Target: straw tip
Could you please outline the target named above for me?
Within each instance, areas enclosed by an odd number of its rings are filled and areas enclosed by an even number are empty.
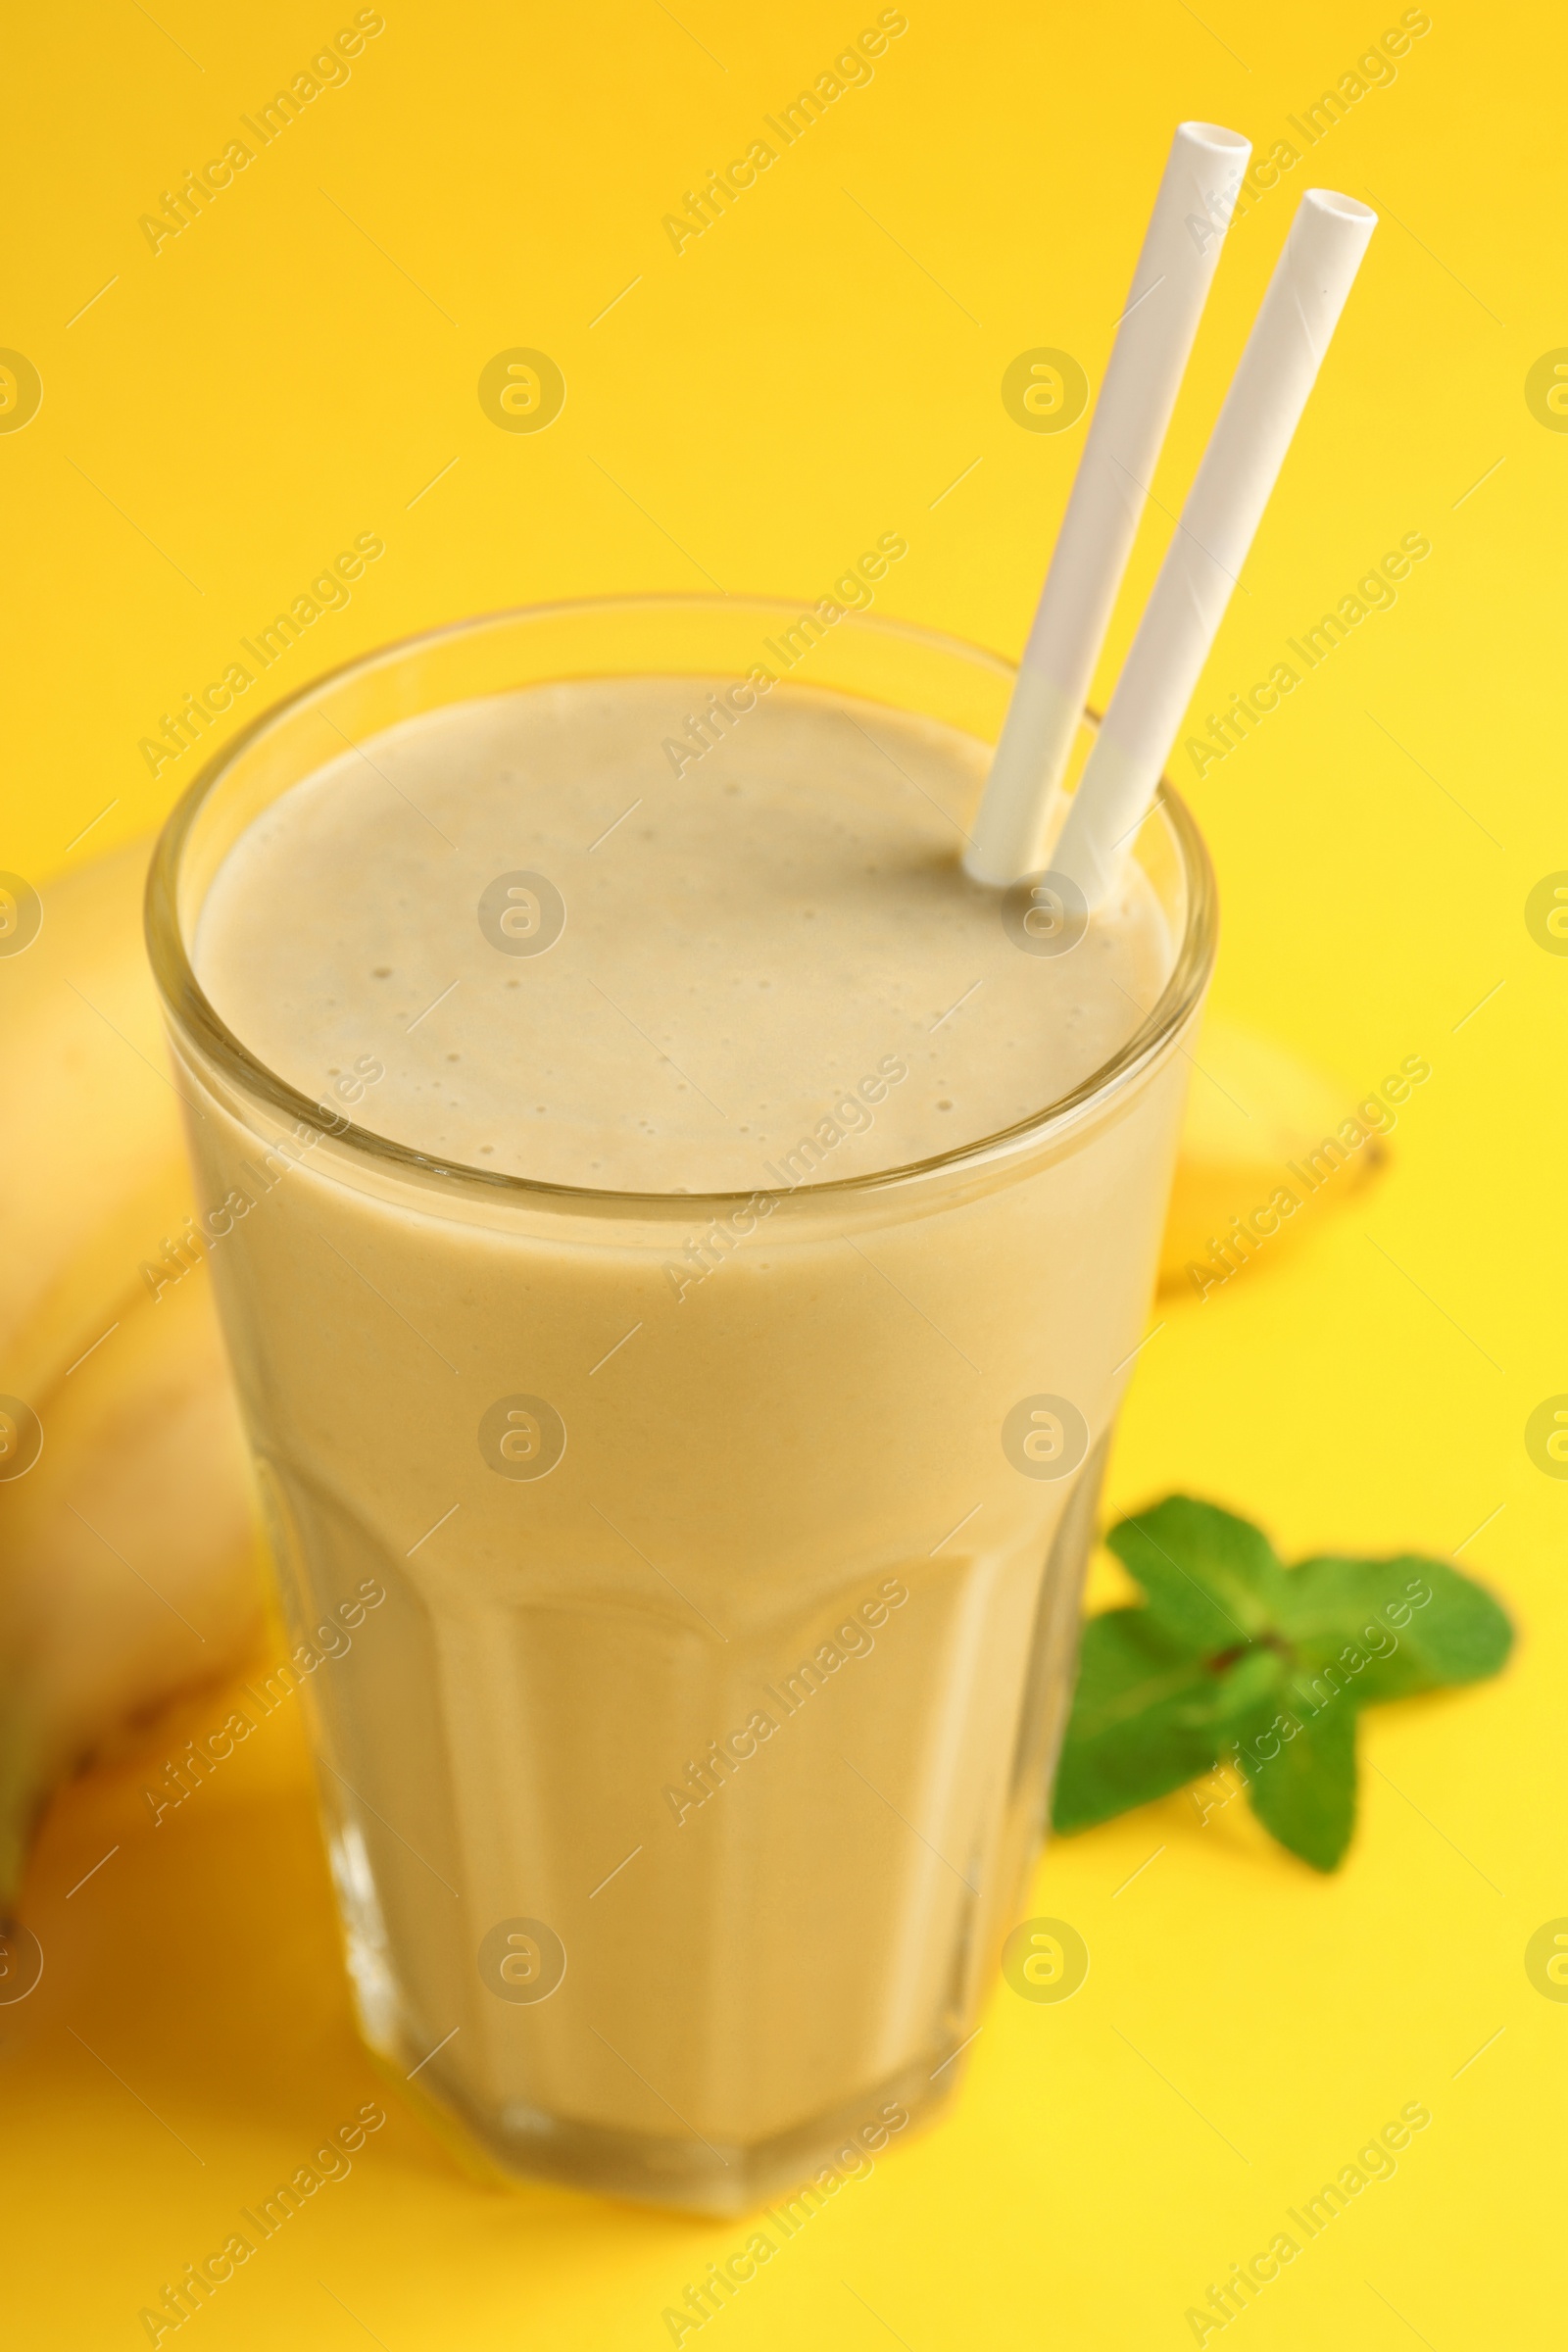
[[[1176,141],[1183,145],[1204,149],[1232,160],[1244,159],[1251,154],[1251,142],[1241,133],[1205,121],[1183,121],[1176,129]]]
[[[1301,210],[1311,207],[1314,212],[1332,217],[1349,223],[1366,225],[1368,231],[1378,223],[1379,216],[1371,207],[1342,192],[1319,188],[1309,188],[1302,193]]]

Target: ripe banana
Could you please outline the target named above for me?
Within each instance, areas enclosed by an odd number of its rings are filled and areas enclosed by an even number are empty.
[[[141,893],[149,846],[133,844],[42,889],[43,926],[21,954],[0,955],[0,1099],[8,1111],[0,1152],[0,1231],[7,1239],[0,1292],[0,1921],[13,1905],[35,1817],[60,1778],[122,1741],[139,1718],[190,1684],[222,1675],[247,1654],[260,1616],[247,1460],[203,1265],[154,1295],[138,1268],[160,1257],[192,1204],[174,1094],[141,935]]]
[[[1265,1248],[1272,1253],[1287,1234],[1308,1226],[1321,1208],[1347,1200],[1387,1158],[1384,1135],[1397,1115],[1377,1094],[1356,1104],[1321,1074],[1268,1039],[1222,1017],[1209,1015],[1194,1051],[1188,1101],[1160,1259],[1160,1287],[1206,1294]],[[1414,1076],[1384,1082],[1400,1099],[1423,1079]],[[1280,1199],[1282,1192],[1296,1199],[1294,1209]]]

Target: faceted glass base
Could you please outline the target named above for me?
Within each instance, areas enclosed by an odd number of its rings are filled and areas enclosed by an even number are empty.
[[[497,2118],[445,2091],[430,2091],[379,2052],[370,2052],[382,2075],[466,2168],[501,2185],[545,2180],[613,2198],[717,2217],[753,2214],[778,2199],[797,2223],[848,2180],[866,2177],[882,2154],[944,2113],[963,2076],[962,2058],[908,2067],[827,2113],[760,2143],[727,2146],[684,2136],[659,2137],[613,2131],[517,2107]],[[834,2175],[831,2186],[812,2187],[825,2167]]]

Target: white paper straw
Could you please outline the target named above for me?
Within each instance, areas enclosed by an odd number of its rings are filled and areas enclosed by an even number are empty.
[[[1038,868],[1049,815],[1067,760],[1250,149],[1250,142],[1232,131],[1195,121],[1176,130],[983,798],[963,867],[977,881],[1005,885]]]
[[[1127,843],[1147,812],[1378,218],[1352,198],[1321,189],[1304,193],[1052,857],[1053,869],[1076,884],[1093,909],[1114,887]]]

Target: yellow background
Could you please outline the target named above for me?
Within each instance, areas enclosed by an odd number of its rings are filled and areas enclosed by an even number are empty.
[[[1561,255],[1563,39],[1555,14],[1432,3],[1432,29],[1231,235],[1099,684],[1110,679],[1302,185],[1369,193],[1385,217],[1195,707],[1247,685],[1407,530],[1429,535],[1433,556],[1192,798],[1217,858],[1225,915],[1215,1002],[1335,1071],[1351,1101],[1412,1054],[1432,1061],[1379,1187],[1207,1299],[1161,1303],[1123,1420],[1108,1500],[1118,1510],[1181,1485],[1259,1517],[1286,1551],[1456,1547],[1510,1600],[1523,1640],[1503,1683],[1363,1720],[1363,1824],[1344,1874],[1324,1882],[1268,1845],[1238,1802],[1207,1822],[1181,1796],[1052,1850],[1032,1901],[1087,1937],[1089,1982],[1060,2007],[995,1994],[955,2112],[844,2189],[702,2335],[724,2345],[1160,2347],[1194,2340],[1183,2315],[1410,2100],[1433,2124],[1237,2321],[1252,2348],[1540,2342],[1562,2206],[1561,2090],[1568,2014],[1526,1980],[1526,1939],[1568,1906],[1561,1815],[1562,1523],[1568,1497],[1525,1453],[1526,1416],[1568,1382],[1559,1207],[1562,963],[1526,932],[1526,893],[1568,860],[1558,727],[1566,438],[1526,408],[1526,369],[1568,337]],[[388,551],[264,691],[462,612],[603,590],[722,586],[815,595],[884,529],[908,537],[882,607],[1016,651],[1084,436],[1021,431],[998,392],[1020,350],[1064,347],[1099,380],[1172,125],[1185,115],[1234,123],[1264,152],[1399,13],[1364,0],[1289,13],[1224,0],[1071,11],[908,0],[908,32],[722,220],[676,258],[660,221],[875,18],[855,0],[758,11],[729,0],[613,0],[596,11],[396,1],[352,72],[156,258],[136,222],[351,18],[322,0],[246,11],[161,0],[14,24],[3,342],[41,370],[42,411],[0,448],[8,534],[3,865],[42,878],[109,803],[74,860],[159,820],[197,758],[148,775],[136,743],[364,529]],[[134,1765],[81,1783],[53,1811],[28,1892],[49,1966],[33,1997],[0,2014],[10,2340],[74,2349],[144,2342],[136,2313],[381,2086],[353,2036],[297,1719],[278,1718],[157,1833]],[[656,2347],[663,2306],[744,2233],[551,2190],[478,2188],[397,2103],[384,2132],[191,2323],[210,2352],[241,2347]],[[546,433],[497,431],[475,398],[481,367],[517,344],[557,359],[568,399]],[[159,1746],[220,1720],[208,1697]]]

